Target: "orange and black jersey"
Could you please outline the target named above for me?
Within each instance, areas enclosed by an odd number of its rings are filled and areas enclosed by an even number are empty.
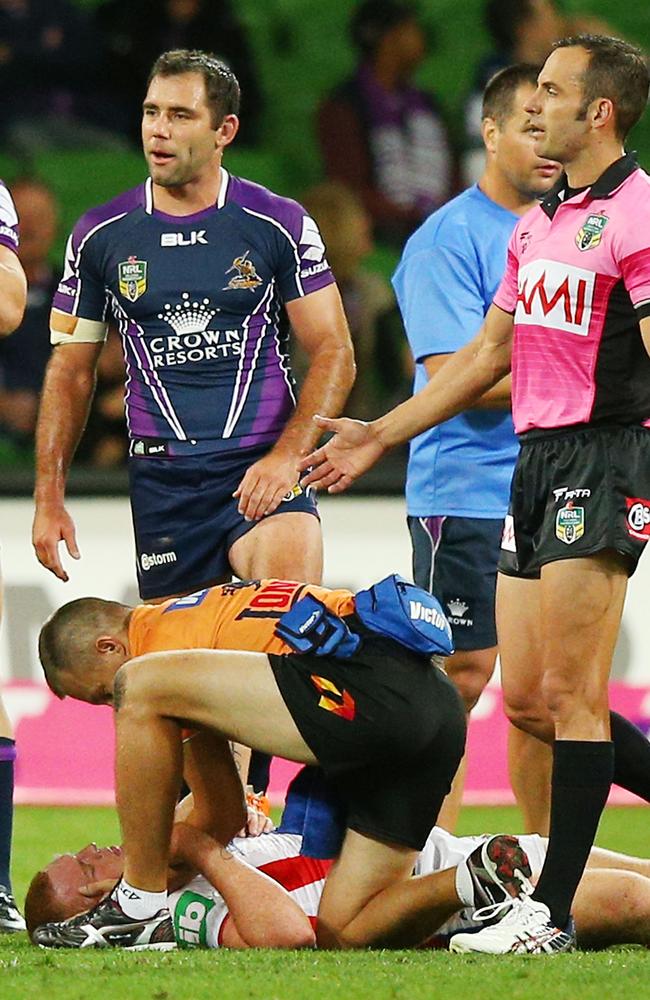
[[[299,600],[310,593],[339,616],[353,614],[355,606],[353,593],[345,589],[332,590],[315,585],[281,580],[267,579],[240,583],[230,583],[199,591],[186,597],[171,599],[159,605],[140,605],[135,608],[129,621],[129,644],[132,657],[151,652],[196,648],[245,650],[279,654],[291,652],[290,646],[273,634],[277,620]]]

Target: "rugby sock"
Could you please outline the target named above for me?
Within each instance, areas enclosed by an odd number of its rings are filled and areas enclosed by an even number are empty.
[[[457,896],[460,902],[466,907],[472,907],[476,906],[474,884],[467,865],[467,861],[465,860],[458,864],[455,873],[455,887]]]
[[[14,766],[16,755],[15,740],[5,737],[0,737],[0,885],[11,891],[10,866],[13,814]]]
[[[611,737],[615,748],[615,764],[613,782],[623,788],[650,802],[650,743],[642,731],[628,720],[617,713],[610,712]]]
[[[552,920],[557,927],[564,928],[567,923],[573,898],[587,861],[596,833],[601,814],[606,802],[614,772],[614,744],[608,741],[593,742],[566,740],[555,740],[554,749],[551,800],[550,834],[547,854],[540,877],[532,898],[545,903],[550,909]]]
[[[111,897],[120,907],[125,914],[135,920],[144,920],[155,916],[159,911],[167,906],[167,891],[153,892],[131,886],[123,877],[112,892]]]

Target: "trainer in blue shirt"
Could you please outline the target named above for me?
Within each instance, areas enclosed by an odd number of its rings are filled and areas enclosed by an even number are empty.
[[[412,543],[415,582],[437,594],[452,624],[456,653],[446,663],[470,711],[493,672],[497,652],[495,620],[496,571],[513,467],[518,448],[510,413],[510,379],[509,375],[477,402],[476,407],[417,437],[411,442],[406,489],[408,520]],[[537,69],[519,64],[501,71],[488,83],[483,100],[483,137],[486,148],[486,169],[480,181],[431,215],[408,241],[393,281],[416,365],[414,392],[418,391],[451,354],[475,337],[505,270],[507,244],[517,221],[559,176],[559,166],[537,157],[533,148],[534,131],[523,108],[526,99],[536,87]],[[449,803],[444,821],[454,822],[456,804]]]

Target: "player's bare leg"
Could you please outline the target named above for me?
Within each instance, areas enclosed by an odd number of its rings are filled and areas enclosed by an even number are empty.
[[[610,868],[592,867],[591,861],[577,889],[572,909],[576,925],[578,943],[581,948],[590,949],[603,948],[618,944],[635,943],[650,947],[650,879],[633,871]]]
[[[496,660],[497,646],[479,650],[460,650],[445,660],[445,670],[458,689],[468,714],[471,712],[492,675]],[[457,824],[463,797],[467,760],[464,756],[454,778],[451,790],[445,799],[438,817],[437,825],[453,833]]]
[[[614,648],[619,629],[629,570],[627,559],[610,549],[590,557],[560,561],[544,565],[541,574],[542,658],[543,668],[542,693],[555,727],[554,757],[549,847],[535,893],[494,926],[481,931],[472,939],[467,933],[452,939],[451,950],[503,952],[528,949],[564,950],[571,947],[571,934],[565,932],[572,900],[583,872],[614,773],[614,749],[610,739],[608,682]]]
[[[323,550],[321,524],[316,516],[306,512],[275,513],[262,520],[234,542],[229,551],[229,560],[235,574],[241,579],[255,579],[272,578],[293,580],[321,584],[323,567]]]
[[[496,603],[497,628],[499,636],[504,708],[512,724],[508,736],[508,758],[510,779],[517,803],[522,813],[525,831],[548,834],[552,754],[550,749],[554,736],[553,722],[543,698],[542,689],[543,667],[540,638],[542,624],[540,603],[541,599],[541,581],[533,579],[523,579],[498,573]],[[536,736],[545,738],[543,743]]]
[[[550,745],[510,724],[508,731],[508,759],[510,779],[517,804],[522,814],[523,830],[527,833],[536,833],[547,836],[549,828],[552,760],[552,750]]]
[[[412,913],[402,905],[405,892],[413,904],[408,884],[418,853],[406,847],[386,844],[348,829],[340,855],[326,882],[318,913],[317,941],[320,948],[347,948],[364,947],[372,944],[397,947],[401,944],[421,941],[433,932],[434,926],[429,918],[422,926],[422,911],[414,906]],[[459,904],[455,895],[453,873],[444,872],[440,881],[440,924],[458,908]],[[457,901],[445,904],[444,895]]]
[[[263,654],[226,651],[205,650],[151,654],[129,662],[117,674],[115,692],[116,706],[118,807],[123,830],[125,854],[125,878],[128,883],[148,890],[166,883],[167,858],[173,810],[180,782],[180,725],[171,719],[181,719],[213,729],[227,738],[304,763],[315,764],[315,759],[300,735],[280,695],[267,657]],[[179,670],[183,677],[182,690],[178,683]]]

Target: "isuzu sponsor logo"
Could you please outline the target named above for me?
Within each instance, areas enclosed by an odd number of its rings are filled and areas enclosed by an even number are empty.
[[[650,536],[650,500],[638,498],[626,498],[627,514],[627,529],[629,534],[633,537],[646,542]]]
[[[514,321],[520,325],[531,325],[549,327],[581,336],[588,336],[596,275],[592,271],[553,261],[540,259],[525,265],[519,269],[519,288]]]
[[[169,552],[147,554],[143,553],[140,558],[141,568],[144,573],[153,568],[160,565],[171,564],[177,562],[177,557],[175,551],[167,551]]]

